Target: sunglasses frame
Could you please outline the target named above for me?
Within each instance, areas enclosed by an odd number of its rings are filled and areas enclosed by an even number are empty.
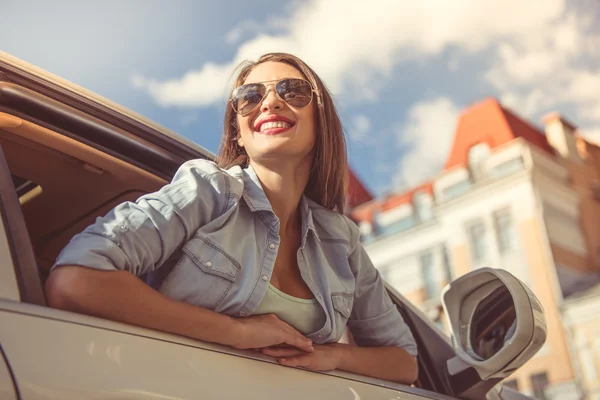
[[[321,99],[319,92],[313,88],[312,84],[308,80],[301,78],[281,78],[283,79],[264,81],[262,82],[250,83],[238,86],[232,91],[232,95],[237,89],[246,85],[254,85],[261,84],[265,86],[266,90],[260,101],[249,111],[245,113],[239,112],[234,105],[232,97],[230,97],[229,101],[231,105],[233,110],[238,114],[242,116],[246,116],[256,110],[256,109],[267,96],[270,91],[272,90],[278,98],[290,107],[295,108],[303,108],[309,106],[312,102],[313,98],[315,97],[312,93],[316,95],[317,99],[317,103],[319,106],[322,104]],[[311,97],[310,101],[305,106],[299,107],[294,107],[281,97],[275,88],[278,83],[285,80],[299,80],[303,81],[307,83],[311,89]],[[270,85],[273,88],[269,88]]]

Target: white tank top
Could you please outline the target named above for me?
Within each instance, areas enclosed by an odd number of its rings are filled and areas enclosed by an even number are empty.
[[[273,285],[269,284],[266,294],[257,308],[252,315],[271,314],[275,314],[278,318],[287,323],[305,335],[311,334],[321,329],[325,323],[326,317],[324,312],[321,306],[316,299],[303,299],[291,296],[277,289]]]

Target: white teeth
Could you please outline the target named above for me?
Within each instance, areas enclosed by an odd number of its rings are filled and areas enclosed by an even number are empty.
[[[260,127],[260,131],[263,131],[268,129],[279,128],[289,128],[290,124],[287,123],[282,121],[277,121],[273,122],[269,122],[263,123]]]

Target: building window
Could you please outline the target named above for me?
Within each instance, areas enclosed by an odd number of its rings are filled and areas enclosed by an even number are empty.
[[[490,153],[490,149],[488,143],[478,143],[470,148],[468,152],[468,162],[470,171],[475,181],[476,181],[484,177],[484,164]]]
[[[415,226],[415,219],[413,215],[409,215],[400,219],[396,221],[385,225],[381,224],[379,226],[379,234],[384,235],[388,235],[405,231],[410,229]]]
[[[515,231],[513,225],[511,210],[509,209],[503,209],[493,213],[494,224],[499,250],[502,255],[515,248]]]
[[[467,228],[468,237],[470,246],[471,252],[472,261],[477,265],[486,260],[486,256],[487,250],[485,242],[485,229],[484,225],[482,221],[478,221],[478,222],[470,224]]]
[[[495,178],[499,178],[510,175],[519,171],[523,170],[524,166],[523,158],[520,156],[501,163],[497,165],[490,169],[489,173],[491,177]]]
[[[447,282],[451,282],[453,274],[452,273],[452,265],[449,253],[447,247],[444,245],[442,248],[442,255],[445,278]]]
[[[570,214],[564,210],[548,203],[544,201],[543,208],[547,232],[551,243],[557,245],[578,255],[587,256],[588,252],[587,245],[580,225],[579,216]]]
[[[424,291],[426,300],[432,299],[437,295],[438,289],[435,279],[433,259],[433,255],[432,252],[427,252],[420,255],[420,264]]]
[[[546,400],[550,398],[546,394],[546,390],[549,384],[547,373],[543,371],[543,373],[534,374],[530,376],[532,387],[534,394],[535,398],[539,400]]]
[[[456,198],[469,191],[470,187],[471,187],[471,183],[468,179],[464,179],[443,189],[442,192],[442,196],[444,201],[448,201]]]
[[[427,221],[433,219],[433,201],[431,195],[428,194],[422,191],[419,191],[414,194],[413,201],[416,212],[418,217],[420,221]]]

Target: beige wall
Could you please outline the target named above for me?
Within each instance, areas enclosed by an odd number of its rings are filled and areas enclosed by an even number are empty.
[[[591,185],[594,180],[600,179],[600,152],[598,148],[590,145],[585,151],[581,151],[583,159],[583,163],[577,163],[564,160],[563,164],[569,171],[573,187],[578,193],[580,200],[580,222],[586,241],[589,252],[587,260],[588,267],[596,271],[600,271],[600,230],[598,226],[600,222],[600,203],[594,197],[591,189]]]
[[[554,244],[550,244],[551,251],[554,258],[555,262],[570,268],[578,272],[585,273],[593,272],[595,270],[592,266],[589,259],[587,257],[583,257],[561,247]]]
[[[571,327],[571,332],[577,352],[580,372],[579,374],[582,385],[585,391],[591,399],[600,398],[600,298],[596,297],[595,299],[589,299],[596,303],[594,307],[596,310],[596,317],[588,319],[584,321],[576,321]]]
[[[455,278],[464,275],[470,271],[470,266],[469,253],[468,248],[466,243],[455,246],[455,247],[450,250],[450,255],[452,258],[452,263],[454,270]]]
[[[520,228],[524,243],[524,250],[531,273],[534,279],[532,289],[541,303],[545,312],[548,334],[545,347],[516,373],[511,378],[518,380],[520,389],[530,389],[530,375],[545,371],[548,375],[550,384],[571,381],[575,378],[569,355],[568,348],[555,295],[553,291],[554,283],[551,274],[553,262],[545,257],[543,242],[536,219],[521,221]]]

